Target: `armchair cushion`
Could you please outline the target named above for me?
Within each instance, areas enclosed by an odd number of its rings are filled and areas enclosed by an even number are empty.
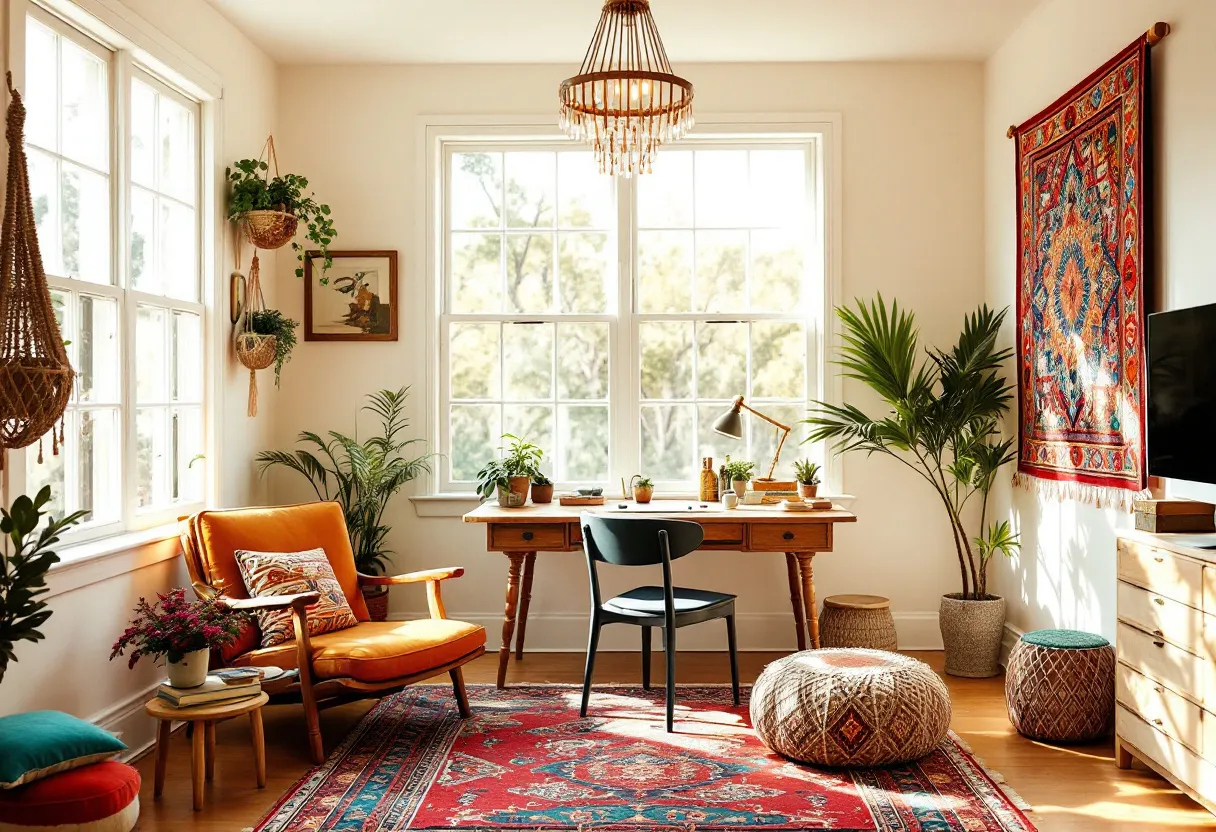
[[[350,678],[367,683],[375,683],[413,675],[444,666],[484,646],[486,639],[485,629],[479,625],[446,619],[422,619],[409,621],[365,622],[351,628],[325,634],[311,639],[313,673],[317,679]],[[256,650],[236,658],[232,663],[237,666],[277,666],[287,668],[297,668],[297,648],[293,641],[269,648]]]
[[[235,553],[247,591],[255,598],[310,592],[319,593],[320,599],[308,610],[307,627],[310,636],[346,629],[358,624],[324,551],[319,548],[306,551],[290,553],[239,551]],[[278,609],[260,609],[255,611],[261,630],[261,647],[269,647],[294,640],[295,634],[291,608]]]

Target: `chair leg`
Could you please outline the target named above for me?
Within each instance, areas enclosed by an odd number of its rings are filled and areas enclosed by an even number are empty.
[[[310,686],[306,694],[302,696],[302,703],[305,713],[311,757],[313,762],[318,765],[324,762],[325,756],[319,722],[319,713]]]
[[[467,695],[462,669],[460,666],[449,671],[459,712],[462,718],[470,718],[472,714]]]
[[[644,690],[650,690],[651,684],[651,674],[652,628],[648,626],[640,627],[641,631],[642,655],[642,684]]]
[[[740,694],[736,631],[734,615],[726,616],[726,620],[731,675],[733,702],[737,707],[740,703]]]
[[[590,627],[581,702],[580,717],[585,718],[587,714],[594,664],[598,645],[600,624],[593,620]]]
[[[675,681],[676,637],[676,629],[673,625],[665,628],[666,680],[666,730],[669,734],[674,732],[674,713],[676,696]]]

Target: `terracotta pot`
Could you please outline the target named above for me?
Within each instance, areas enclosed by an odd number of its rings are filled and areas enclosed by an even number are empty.
[[[633,486],[633,496],[635,501],[640,504],[650,503],[653,496],[654,487],[649,487]]]
[[[526,476],[509,477],[509,488],[498,487],[497,492],[498,502],[501,507],[512,508],[522,507],[526,504],[531,483],[530,477]]]
[[[807,484],[799,482],[798,485],[798,490],[799,496],[805,499],[816,498],[819,485],[817,484]]]
[[[197,687],[203,684],[206,680],[210,656],[210,648],[203,649],[183,654],[178,661],[167,661],[167,671],[169,683],[174,688],[183,689]]]
[[[544,485],[533,483],[531,486],[531,499],[534,504],[548,504],[552,502],[554,487],[552,484]]]
[[[738,498],[742,499],[747,490],[747,480],[734,480],[731,484],[732,489]]]
[[[974,678],[992,677],[1000,673],[999,656],[1004,630],[1006,603],[1002,597],[990,596],[980,600],[964,600],[959,593],[943,595],[939,612],[939,624],[945,649],[945,673],[956,676]]]
[[[387,620],[388,612],[388,587],[363,587],[361,591],[371,619],[376,622],[382,622]]]

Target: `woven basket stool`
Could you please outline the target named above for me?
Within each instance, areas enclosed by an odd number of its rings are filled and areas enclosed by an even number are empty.
[[[888,598],[874,595],[836,595],[825,598],[823,610],[820,620],[821,646],[832,648],[867,648],[891,651],[897,650],[898,640]]]
[[[951,717],[951,704],[946,686],[928,665],[900,654],[868,649],[823,649],[801,652],[780,659],[767,666],[751,690],[750,715],[756,733],[772,751],[798,761],[829,767],[871,767],[914,761],[932,752],[947,734]]]
[[[1024,634],[1011,651],[1006,670],[1006,698],[1010,721],[1019,733],[1034,739],[1055,742],[1089,742],[1108,736],[1113,731],[1115,711],[1115,652],[1107,640],[1097,635],[1069,630],[1040,630]]]

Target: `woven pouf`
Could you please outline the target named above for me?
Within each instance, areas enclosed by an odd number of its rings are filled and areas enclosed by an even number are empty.
[[[838,595],[826,597],[820,621],[820,634],[822,647],[867,648],[893,651],[897,650],[898,640],[888,598],[872,595]]]
[[[1009,718],[1019,733],[1031,738],[1053,742],[1089,742],[1108,736],[1113,731],[1115,711],[1115,652],[1107,640],[1098,635],[1068,630],[1039,630],[1023,635],[1010,654],[1006,670],[1006,696]]]
[[[50,776],[18,788],[0,791],[0,832],[25,832],[62,829],[72,832],[129,832],[135,828],[139,815],[140,776],[133,767],[109,760]]]
[[[917,760],[933,751],[947,734],[951,717],[951,706],[947,688],[931,667],[917,660],[890,652],[865,649],[826,649],[800,652],[768,664],[753,687],[750,705],[751,718],[755,731],[771,750],[795,760],[829,767],[873,767]]]

